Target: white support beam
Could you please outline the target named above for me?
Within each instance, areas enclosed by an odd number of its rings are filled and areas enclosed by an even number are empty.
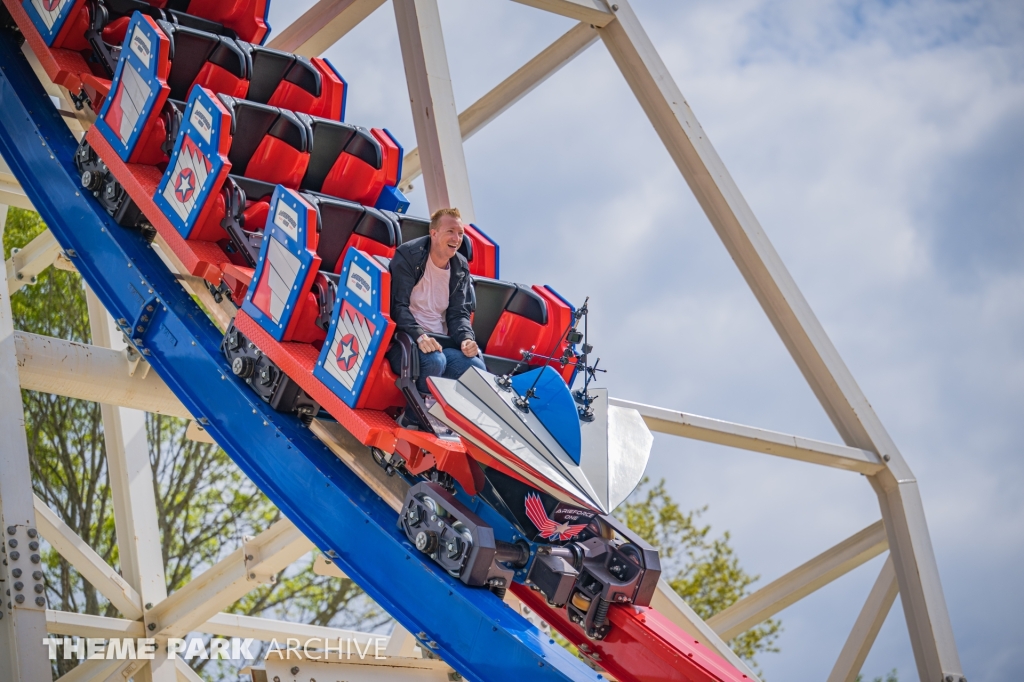
[[[816,396],[847,445],[879,454],[888,467],[870,478],[878,496],[899,582],[901,596],[920,678],[928,681],[949,678],[958,681],[963,675],[916,479],[797,286],[686,101],[627,0],[616,0],[616,19],[600,30],[602,39],[671,156]]]
[[[184,660],[177,658],[174,663],[178,682],[205,682]]]
[[[121,572],[125,580],[137,591],[145,609],[166,599],[167,591],[156,503],[154,475],[150,459],[145,412],[101,403],[108,474],[110,485]],[[98,346],[124,352],[128,349],[120,330],[91,289],[86,288],[86,295],[92,340]],[[147,667],[136,674],[137,682],[174,682],[177,678],[172,661],[168,659],[166,651],[159,651]]]
[[[144,624],[140,621],[106,617],[53,610],[46,610],[47,633],[101,639],[111,639],[128,638],[137,639],[146,637]]]
[[[251,638],[262,641],[276,640],[282,642],[289,638],[296,638],[305,641],[317,638],[336,642],[339,639],[348,639],[361,645],[378,640],[382,641],[381,647],[387,646],[388,636],[350,630],[289,622],[265,618],[225,613],[219,613],[195,629],[199,631],[223,637]],[[310,648],[323,648],[311,643]]]
[[[514,0],[520,3],[577,20],[598,27],[604,27],[614,20],[615,16],[602,0]]]
[[[153,631],[164,637],[180,637],[196,629],[255,588],[313,549],[313,545],[290,521],[282,520],[246,543],[164,600],[146,614],[146,623],[155,625]]]
[[[450,206],[460,209],[464,222],[469,223],[475,220],[471,191],[439,14],[437,0],[393,0],[415,129],[424,178],[424,183],[429,212]]]
[[[51,232],[47,229],[35,237],[31,242],[21,249],[12,250],[12,257],[6,260],[5,265],[8,282],[8,292],[12,294],[26,284],[34,284],[38,274],[54,263],[62,250]]]
[[[143,613],[143,604],[140,596],[132,586],[91,548],[40,499],[34,496],[34,503],[39,531],[51,546],[87,581],[109,600],[114,607],[130,620],[139,620]]]
[[[878,576],[829,677],[827,682],[855,682],[898,593],[898,584],[892,557],[888,556]]]
[[[30,210],[34,210],[33,206],[11,170],[1,156],[0,159],[0,205],[9,206]]]
[[[882,553],[889,547],[882,521],[878,521],[857,533],[710,618],[706,623],[724,640],[728,641]]]
[[[734,653],[728,645],[671,587],[665,580],[661,579],[651,604],[654,609],[666,617],[702,644],[718,654],[753,682],[759,682],[759,678],[741,658]]]
[[[34,682],[51,679],[50,664],[42,641],[46,634],[45,600],[35,592],[35,585],[43,585],[38,552],[38,538],[32,491],[32,481],[19,377],[12,312],[5,268],[0,273],[0,435],[0,541],[3,547],[3,560],[0,564],[0,593],[3,597],[0,608],[0,678],[6,682]],[[0,244],[2,244],[8,206],[0,205]],[[19,590],[15,584],[14,573],[23,587]]]
[[[574,27],[461,113],[458,118],[461,137],[464,142],[498,116],[525,96],[598,40],[598,34],[589,23],[580,23]],[[399,184],[403,192],[409,191],[411,182],[423,172],[418,148],[407,153],[403,161],[403,176]]]
[[[316,4],[295,20],[268,43],[269,47],[309,57],[315,57],[322,54],[384,3],[384,0],[320,0]]]
[[[191,416],[182,404],[155,372],[144,371],[148,366],[135,352],[121,351],[22,332],[14,332],[20,386],[24,389],[36,391],[186,418]]]
[[[857,448],[805,438],[633,402],[612,398],[609,404],[635,409],[639,412],[650,429],[654,431],[723,445],[776,456],[872,475],[883,469],[884,465],[875,453]]]

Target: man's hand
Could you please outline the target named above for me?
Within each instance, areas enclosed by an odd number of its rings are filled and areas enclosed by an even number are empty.
[[[417,344],[420,350],[424,353],[438,352],[442,350],[442,346],[438,341],[427,334],[422,334],[417,340]]]
[[[479,348],[475,340],[467,338],[461,343],[461,349],[465,356],[469,357],[473,357],[477,356],[479,352]]]

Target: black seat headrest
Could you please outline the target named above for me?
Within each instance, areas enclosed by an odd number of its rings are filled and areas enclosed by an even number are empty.
[[[284,80],[298,86],[310,94],[314,97],[320,97],[322,93],[322,80],[320,72],[316,69],[308,58],[297,54],[294,61],[284,77]]]
[[[222,94],[217,96],[232,115],[232,144],[228,154],[232,165],[231,174],[244,175],[249,161],[267,134],[284,141],[301,152],[306,152],[309,147],[309,133],[305,125],[291,112],[266,105],[230,97]]]
[[[380,211],[371,207],[365,207],[363,218],[355,229],[355,233],[369,238],[391,248],[397,246],[395,230],[391,220]]]
[[[183,27],[161,20],[158,27],[170,38],[169,55],[171,66],[167,81],[170,91],[169,97],[173,99],[187,99],[189,91],[200,71],[211,55],[220,44],[221,38],[216,35]]]
[[[324,182],[340,156],[344,153],[348,153],[379,169],[383,162],[383,152],[380,144],[366,128],[300,113],[299,118],[305,122],[312,134],[312,147],[309,165],[302,183],[302,189],[312,192],[321,192]]]
[[[548,321],[546,302],[527,285],[515,284],[516,292],[506,306],[506,310],[524,317],[542,325],[546,325]]]
[[[507,305],[517,294],[516,284],[475,276],[472,279],[475,298],[475,310],[472,324],[477,341],[481,348],[486,348],[487,343]]]
[[[427,219],[402,214],[399,218],[400,235],[399,242],[404,243],[425,236],[429,233],[429,220]]]
[[[350,237],[356,230],[363,218],[365,208],[357,203],[331,197],[304,192],[303,197],[317,209],[319,238],[317,253],[321,259],[321,270],[334,272]]]
[[[282,81],[289,72],[295,60],[295,55],[259,45],[246,44],[250,53],[251,63],[250,83],[247,98],[253,101],[263,103],[268,102]]]

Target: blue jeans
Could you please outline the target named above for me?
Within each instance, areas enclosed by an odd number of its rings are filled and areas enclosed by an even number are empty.
[[[459,349],[446,348],[441,351],[425,353],[418,349],[420,373],[417,382],[417,387],[421,393],[426,394],[430,392],[426,382],[427,376],[442,377],[452,379],[457,379],[472,366],[482,370],[486,369],[483,359],[478,355],[472,358],[468,357]]]

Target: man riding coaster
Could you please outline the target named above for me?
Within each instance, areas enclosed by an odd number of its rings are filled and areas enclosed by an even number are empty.
[[[444,208],[432,213],[428,235],[407,242],[399,246],[389,266],[391,277],[391,316],[399,332],[407,333],[416,343],[419,362],[419,375],[415,384],[421,394],[429,395],[426,379],[430,376],[457,379],[472,366],[484,370],[485,366],[471,324],[472,303],[471,280],[468,262],[458,251],[464,237],[465,229],[458,208]],[[404,428],[424,429],[415,407],[410,403],[397,421]],[[446,348],[430,334],[449,336],[456,347]]]

